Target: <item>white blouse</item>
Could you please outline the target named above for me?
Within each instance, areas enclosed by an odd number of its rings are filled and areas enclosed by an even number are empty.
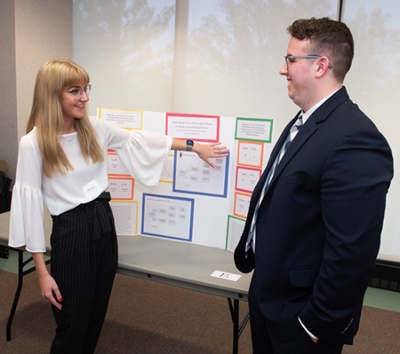
[[[63,175],[57,174],[50,178],[43,175],[42,166],[42,159],[38,144],[36,128],[21,138],[19,149],[15,183],[13,188],[10,221],[9,246],[14,247],[26,246],[26,250],[30,252],[46,252],[46,242],[43,201],[51,215],[57,215],[74,208],[80,204],[89,202],[95,199],[108,187],[107,156],[108,149],[115,150],[121,162],[131,176],[138,182],[151,189],[157,185],[162,171],[164,160],[172,146],[172,138],[151,132],[134,130],[130,131],[122,129],[111,124],[91,117],[90,119],[98,138],[105,159],[102,163],[87,164],[82,154],[76,132],[60,136],[60,143],[74,169]]]

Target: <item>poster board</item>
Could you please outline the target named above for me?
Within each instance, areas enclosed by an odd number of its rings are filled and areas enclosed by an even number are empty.
[[[268,118],[231,117],[211,115],[141,111],[128,109],[98,108],[98,117],[125,129],[142,129],[182,139],[190,139],[205,144],[219,142],[230,149],[228,157],[212,159],[216,168],[212,168],[198,157],[196,153],[185,151],[170,151],[165,160],[159,183],[154,190],[150,190],[131,178],[120,162],[115,151],[109,151],[107,158],[111,198],[111,204],[116,222],[117,233],[121,235],[139,235],[163,238],[213,247],[234,250],[243,229],[252,192],[268,160],[272,147],[273,120]]]

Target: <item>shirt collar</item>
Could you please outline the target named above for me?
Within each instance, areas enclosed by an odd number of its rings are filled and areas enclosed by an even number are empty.
[[[334,94],[339,90],[337,90],[333,92],[328,96],[321,100],[316,104],[312,107],[306,112],[304,113],[302,110],[301,112],[303,116],[302,121],[303,119],[303,125],[311,115],[327,100]]]

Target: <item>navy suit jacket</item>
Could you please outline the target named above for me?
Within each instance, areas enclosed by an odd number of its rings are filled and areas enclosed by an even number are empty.
[[[254,270],[252,286],[256,292],[259,306],[270,328],[283,341],[293,339],[302,329],[298,321],[298,315],[303,323],[317,338],[332,342],[351,343],[358,327],[364,294],[373,270],[379,247],[387,193],[393,174],[393,160],[389,144],[372,122],[349,98],[346,89],[342,87],[316,110],[308,119],[300,130],[278,166],[259,210],[256,225],[256,241],[255,256],[251,250],[245,258],[245,245],[255,207],[268,172],[297,116],[287,125],[272,151],[268,164],[253,193],[243,234],[234,253],[235,264],[239,270],[245,273]]]

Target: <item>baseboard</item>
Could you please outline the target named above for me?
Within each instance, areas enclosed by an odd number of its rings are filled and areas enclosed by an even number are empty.
[[[378,259],[375,264],[375,268],[370,282],[370,287],[378,288],[398,292],[400,292],[400,263],[398,262]]]

